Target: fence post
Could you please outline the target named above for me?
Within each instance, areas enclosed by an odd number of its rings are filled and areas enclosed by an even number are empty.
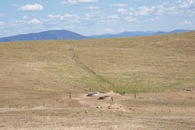
[[[137,96],[135,92],[134,94],[134,98],[138,97]]]

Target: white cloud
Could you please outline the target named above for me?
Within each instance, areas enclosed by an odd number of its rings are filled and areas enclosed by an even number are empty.
[[[63,20],[65,18],[61,15],[56,15],[50,14],[49,13],[48,18],[53,19]]]
[[[188,20],[185,20],[179,23],[180,26],[187,25],[192,25],[192,21]]]
[[[173,15],[178,14],[179,14],[180,10],[175,6],[170,6],[172,7],[167,7],[166,9],[167,13],[172,15],[173,13]]]
[[[129,24],[134,23],[139,23],[139,22],[136,18],[128,16],[126,17],[125,18],[125,22]]]
[[[185,16],[190,17],[194,17],[195,15],[195,9],[193,10],[187,10],[185,14]],[[187,15],[186,16],[186,14],[187,14]]]
[[[98,0],[78,0],[78,2],[98,2]]]
[[[70,0],[66,1],[62,1],[61,4],[70,4],[71,5],[79,3],[76,1],[78,0]]]
[[[117,3],[119,4],[114,4],[111,6],[115,7],[124,8],[122,7],[127,7],[129,5],[122,3]]]
[[[194,6],[195,6],[195,0],[185,0],[184,2],[180,0],[181,1],[178,1],[180,7],[183,8],[188,8]]]
[[[110,5],[113,7],[117,7],[117,9],[113,12],[119,13],[121,15],[126,15],[130,13],[129,11],[132,11],[130,9],[132,8],[128,9],[127,6],[128,8],[128,4],[122,3],[118,3],[116,4]]]
[[[78,15],[68,14],[61,15],[49,14],[47,17],[47,19],[44,19],[44,22],[54,24],[52,23],[63,24],[70,24],[68,25],[72,24],[76,24],[81,23],[80,17]]]
[[[137,11],[135,13],[136,16],[141,15],[141,16],[145,16],[150,15],[153,9],[151,8],[149,8],[145,6],[141,7],[139,7]]]
[[[111,15],[107,16],[107,18],[103,21],[105,22],[109,23],[107,22],[113,22],[119,19],[119,16],[117,15]]]
[[[22,6],[17,10],[26,11],[30,11],[43,10],[43,6],[39,4],[28,4],[24,6]]]
[[[118,19],[119,18],[118,15],[112,15],[108,16],[108,19]]]
[[[156,15],[163,15],[167,9],[162,5],[156,5],[158,6],[153,6],[152,9]]]
[[[145,7],[147,6],[139,7],[138,9],[135,13],[135,15],[139,15],[146,16],[153,14],[156,15],[160,16],[158,15],[162,15],[166,13],[170,14],[174,14],[178,12],[177,11],[176,7],[172,6],[169,6],[169,3],[161,3],[163,4],[153,6],[151,7]]]
[[[26,23],[31,24],[40,24],[42,22],[40,20],[36,19],[32,19]]]
[[[5,23],[1,21],[0,22],[0,27],[5,25]]]
[[[81,22],[83,26],[88,26],[86,25],[90,26],[94,26],[93,27],[97,25],[103,25],[101,24],[107,21],[106,16],[107,15],[104,16],[101,12],[97,11],[91,11],[86,13],[85,14],[85,15],[80,18],[81,20]]]
[[[118,8],[116,11],[117,13],[126,14],[127,13],[127,9],[122,8]]]
[[[100,18],[101,16],[101,14],[97,11],[93,12],[86,13],[84,18],[88,20],[90,20],[91,18],[91,20],[95,18]]]
[[[102,31],[105,33],[112,33],[114,30],[110,28],[106,28]]]
[[[79,19],[79,16],[70,14],[58,15],[50,14],[49,13],[48,18],[53,19],[61,20],[68,19]]]
[[[85,3],[94,2],[98,2],[98,0],[69,0],[65,1],[62,1],[61,4],[64,5],[69,4],[70,5],[74,5],[80,3]]]
[[[97,6],[91,6],[87,9],[96,10],[100,8]]]
[[[27,16],[23,16],[22,19],[25,19],[23,20],[30,18]]]
[[[48,18],[55,20],[63,20],[64,18],[64,16],[62,15],[55,15],[51,14],[47,16],[49,17]]]

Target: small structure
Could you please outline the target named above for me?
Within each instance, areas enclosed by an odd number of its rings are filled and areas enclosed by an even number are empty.
[[[86,95],[88,96],[92,96],[90,97],[97,96],[99,95],[99,92],[91,92]]]
[[[97,99],[99,100],[104,100],[109,99],[110,101],[111,97],[109,96],[102,96]]]

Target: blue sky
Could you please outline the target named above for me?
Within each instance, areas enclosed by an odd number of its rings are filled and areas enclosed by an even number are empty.
[[[1,6],[0,11],[0,37],[11,36],[11,35],[31,33],[32,32],[39,32],[49,30],[61,30],[61,29],[73,31],[87,36],[89,35],[102,34],[113,33],[117,33],[125,31],[168,31],[176,29],[195,29],[195,0],[49,0],[7,0],[1,0],[0,3]]]

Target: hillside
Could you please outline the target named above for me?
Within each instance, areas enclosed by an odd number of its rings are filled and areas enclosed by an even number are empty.
[[[86,37],[77,33],[71,32],[72,31],[62,30],[50,30],[52,31],[48,31],[37,33],[22,34],[8,37],[0,38],[0,42],[6,42],[15,41],[19,41],[36,40],[77,40],[86,39]]]
[[[170,130],[183,129],[185,130],[194,129],[195,100],[195,31],[188,33],[183,33],[167,35],[116,39],[76,40],[25,41],[23,42],[5,42],[0,44],[0,116],[0,129],[7,129],[11,130],[26,129],[30,130],[61,129],[81,130],[92,129],[96,130],[103,129],[140,129],[147,130],[160,128]],[[101,92],[98,96],[110,95],[113,99],[98,100],[98,97],[92,97],[86,96],[89,91],[97,91]]]
[[[30,97],[44,97],[53,93],[73,91],[74,92],[87,91],[91,89],[99,91],[106,91],[113,90],[120,93],[124,91],[129,93],[140,92],[145,92],[162,91],[174,89],[179,89],[193,87],[195,82],[195,67],[195,43],[195,32],[170,35],[145,37],[128,38],[124,39],[105,39],[93,40],[71,41],[32,41],[8,43],[4,43],[0,44],[0,70],[1,74],[0,79],[1,84],[0,91],[5,93],[0,96],[1,100],[6,97],[13,98],[19,96]],[[41,93],[41,95],[37,95],[37,91]]]

